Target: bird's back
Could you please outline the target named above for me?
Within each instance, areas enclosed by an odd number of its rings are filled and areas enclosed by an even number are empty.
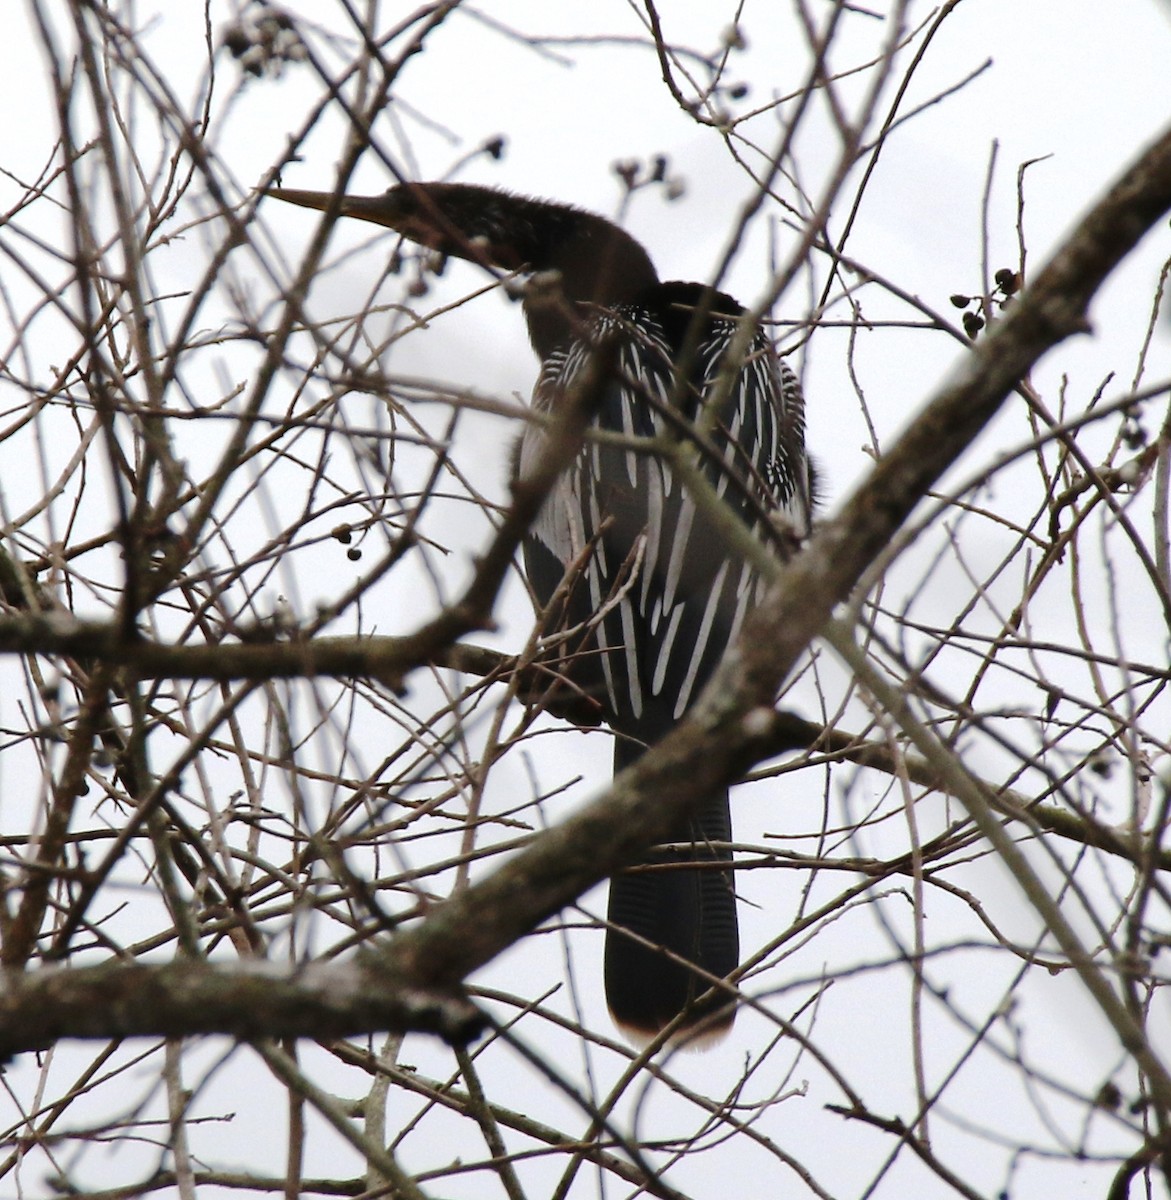
[[[726,354],[737,332],[740,307],[730,298],[714,292],[715,310],[694,329],[693,315],[706,296],[700,284],[661,284],[641,303],[594,316],[587,335],[571,340],[545,359],[534,397],[537,409],[555,410],[557,398],[573,386],[595,346],[613,333],[619,340],[613,377],[604,387],[593,425],[604,438],[588,441],[576,463],[564,474],[525,544],[526,567],[538,603],[549,604],[573,563],[582,568],[563,610],[550,614],[552,628],[593,627],[593,638],[567,641],[582,650],[572,669],[573,682],[598,697],[608,723],[619,733],[648,744],[660,738],[689,707],[735,637],[758,586],[757,573],[729,543],[718,520],[697,501],[649,441],[672,442],[701,470],[723,505],[758,535],[765,520],[780,514],[799,537],[808,531],[809,501],[800,390],[761,331],[754,332],[743,367],[729,371]],[[521,470],[541,451],[543,434],[534,424],[521,443]],[[688,437],[694,422],[703,430],[700,442]],[[681,381],[675,364],[690,367]]]

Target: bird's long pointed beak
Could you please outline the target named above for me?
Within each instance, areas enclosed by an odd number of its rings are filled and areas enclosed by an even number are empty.
[[[394,229],[400,229],[401,220],[397,220],[391,203],[386,195],[376,196],[342,196],[338,214],[373,222]],[[264,194],[290,203],[317,211],[328,211],[335,199],[334,193],[274,187],[269,187]]]

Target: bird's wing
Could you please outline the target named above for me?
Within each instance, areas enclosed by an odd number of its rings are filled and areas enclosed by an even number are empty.
[[[615,378],[604,390],[594,424],[603,437],[589,441],[550,497],[526,544],[526,564],[537,599],[547,604],[572,563],[582,564],[581,576],[561,617],[572,626],[593,620],[596,649],[574,668],[574,677],[598,692],[611,725],[621,732],[648,742],[660,737],[687,709],[732,642],[758,586],[755,571],[732,549],[671,468],[647,443],[652,439],[686,440],[686,433],[663,413],[669,406],[691,420],[720,383],[722,356],[718,339],[708,339],[696,354],[691,386],[677,396],[671,365],[675,353],[651,322],[645,321],[620,342]],[[697,458],[720,498],[750,527],[760,524],[761,513],[781,510],[803,534],[808,522],[808,491],[798,482],[783,490],[777,484],[794,478],[792,458],[803,468],[800,392],[792,375],[783,372],[762,334],[747,364],[735,373],[706,440],[712,452]],[[549,409],[579,375],[595,342],[580,340],[545,361],[535,397],[538,408]],[[541,432],[528,432],[521,446],[520,470],[541,450]]]

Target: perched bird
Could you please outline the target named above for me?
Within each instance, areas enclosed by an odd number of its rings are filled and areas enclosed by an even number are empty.
[[[554,414],[601,345],[612,355],[591,424],[615,436],[589,441],[554,488],[523,546],[529,585],[545,612],[546,629],[588,629],[566,667],[574,685],[596,698],[614,735],[614,770],[619,772],[665,735],[686,712],[720,661],[759,590],[758,578],[668,466],[634,439],[693,438],[697,462],[721,499],[749,528],[796,542],[808,534],[812,502],[801,389],[761,328],[751,328],[745,354],[728,360],[745,310],[732,298],[697,283],[661,282],[645,248],[618,226],[590,212],[471,185],[408,182],[376,197],[344,197],[339,213],[378,223],[441,253],[537,277],[523,300],[530,338],[541,364],[533,401],[536,411]],[[648,853],[645,865],[683,864],[682,869],[632,870],[611,880],[605,955],[605,992],[614,1021],[636,1042],[646,1042],[683,1012],[682,1037],[721,1034],[735,1015],[727,993],[711,988],[740,962],[727,791],[711,795],[666,848]],[[522,436],[516,468],[523,474],[544,449],[546,434],[534,423]],[[328,193],[271,188],[270,195],[318,211],[338,202]]]

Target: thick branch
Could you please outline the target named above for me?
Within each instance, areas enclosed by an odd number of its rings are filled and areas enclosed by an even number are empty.
[[[479,662],[475,654],[462,656],[433,635],[431,625],[416,634],[400,636],[316,638],[258,642],[230,642],[199,645],[171,645],[142,638],[126,638],[116,622],[79,620],[61,612],[14,615],[0,619],[0,652],[54,654],[118,666],[143,679],[257,680],[308,677],[375,678],[397,688],[411,671],[432,662],[462,670],[461,661]],[[458,612],[450,618],[454,629],[459,623]],[[460,627],[454,636],[467,630]]]
[[[223,964],[186,960],[161,964],[121,963],[66,969],[48,966],[30,972],[0,971],[0,1061],[20,1052],[47,1047],[61,1037],[110,1039],[137,1036],[170,1037],[218,1033],[246,1041],[290,1037],[335,1038],[386,1030],[425,1031],[461,1045],[479,1034],[483,1020],[468,1000],[454,994],[431,992],[395,981],[357,961],[284,966],[256,960]]]
[[[521,670],[514,656],[465,642],[438,648],[411,636],[355,636],[257,644],[169,645],[144,639],[126,642],[116,622],[82,622],[61,613],[0,618],[0,652],[59,654],[124,667],[143,679],[177,679],[256,680],[309,677],[370,678],[399,684],[411,670],[424,663],[482,677],[516,678],[519,695],[541,695],[543,710],[581,726],[599,724],[598,706],[576,693],[549,688],[549,674],[540,664]],[[759,741],[762,759],[817,746],[824,753],[890,774],[901,773],[925,787],[946,792],[948,784],[923,759],[913,754],[894,755],[887,743],[866,741],[847,731],[826,728],[789,712],[773,713],[770,734]],[[1068,839],[1097,847],[1134,862],[1151,851],[1129,830],[1089,821],[1059,805],[1036,804],[1015,793],[1004,794],[1005,808],[1027,812],[1035,823]],[[1158,851],[1155,860],[1160,869],[1171,869],[1171,851]]]

